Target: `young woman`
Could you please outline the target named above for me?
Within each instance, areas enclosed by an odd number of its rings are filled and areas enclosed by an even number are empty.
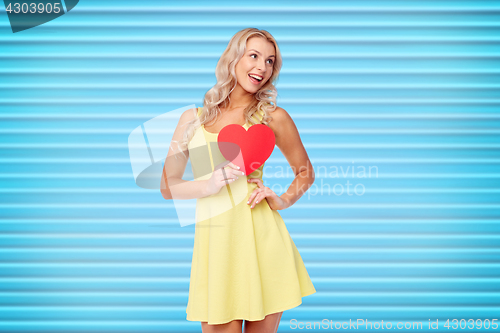
[[[170,149],[164,165],[161,192],[165,199],[197,199],[195,234],[186,320],[201,322],[202,332],[242,332],[243,320],[246,333],[276,333],[282,312],[300,305],[303,297],[316,292],[300,255],[278,211],[292,206],[314,182],[314,172],[293,120],[285,110],[276,106],[277,91],[273,84],[277,80],[282,62],[281,55],[276,41],[268,31],[248,28],[240,31],[233,36],[216,67],[217,84],[205,94],[204,106],[184,112],[173,135],[171,147],[180,147],[174,159],[175,149]],[[235,164],[224,159],[217,147],[217,136],[223,127],[236,123],[247,129],[254,124],[264,124],[274,131],[276,144],[289,162],[295,177],[287,191],[280,196],[262,183],[263,165],[247,176]],[[195,181],[182,180],[188,157],[191,159]],[[195,123],[202,124],[196,128]]]

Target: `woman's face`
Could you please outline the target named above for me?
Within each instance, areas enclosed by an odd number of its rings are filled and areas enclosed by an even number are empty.
[[[260,37],[253,37],[247,40],[246,51],[235,67],[235,71],[238,83],[244,90],[252,94],[257,92],[268,81],[272,74],[275,57],[275,52],[274,45],[270,42]],[[259,80],[251,77],[250,75],[256,76],[262,80]]]

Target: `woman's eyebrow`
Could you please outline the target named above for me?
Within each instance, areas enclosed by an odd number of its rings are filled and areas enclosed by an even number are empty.
[[[254,49],[250,49],[249,51],[254,51],[260,55],[262,55],[260,52]],[[270,57],[269,55],[269,59],[271,57],[275,57],[275,55],[271,55]]]

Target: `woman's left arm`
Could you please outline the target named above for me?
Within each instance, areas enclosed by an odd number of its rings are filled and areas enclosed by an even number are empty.
[[[290,207],[314,184],[315,176],[313,168],[306,151],[302,143],[299,133],[295,124],[291,117],[284,109],[277,107],[275,111],[271,113],[273,120],[268,124],[275,134],[276,144],[287,160],[296,176],[287,191],[280,196],[276,194],[269,188],[264,186],[260,179],[254,178],[249,179],[249,182],[255,182],[260,187],[256,189],[249,198],[248,202],[252,208],[265,197],[271,209],[276,210],[281,210]]]

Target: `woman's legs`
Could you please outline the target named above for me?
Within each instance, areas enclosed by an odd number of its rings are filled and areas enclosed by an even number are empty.
[[[234,320],[230,322],[223,324],[210,325],[209,326],[207,322],[201,322],[202,329],[202,333],[242,333],[242,326],[243,320]]]
[[[244,328],[244,333],[276,333],[280,322],[283,311],[281,312],[275,313],[267,315],[263,320],[257,321],[245,321]]]

